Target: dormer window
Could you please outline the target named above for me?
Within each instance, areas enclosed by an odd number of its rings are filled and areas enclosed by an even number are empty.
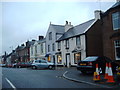
[[[49,40],[52,40],[52,32],[50,32],[49,35]]]

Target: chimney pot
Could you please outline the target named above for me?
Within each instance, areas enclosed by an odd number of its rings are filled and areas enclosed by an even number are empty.
[[[66,21],[66,25],[68,25],[68,21]]]
[[[71,22],[69,22],[69,25],[71,25]]]

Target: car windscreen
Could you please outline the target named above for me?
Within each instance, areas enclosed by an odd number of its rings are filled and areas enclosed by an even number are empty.
[[[99,57],[88,57],[83,60],[81,61],[94,61]]]

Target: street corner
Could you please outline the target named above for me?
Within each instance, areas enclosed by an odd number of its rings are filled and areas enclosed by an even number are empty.
[[[84,83],[97,86],[103,88],[119,88],[120,86],[120,84],[116,82],[118,81],[116,79],[118,78],[116,73],[114,73],[113,80],[111,78],[107,79],[105,79],[105,75],[101,74],[103,75],[100,75],[100,79],[98,80],[94,80],[94,74],[83,74],[79,71],[75,70],[67,70],[69,71],[65,71],[63,75],[64,78],[69,80],[72,81],[79,83]]]

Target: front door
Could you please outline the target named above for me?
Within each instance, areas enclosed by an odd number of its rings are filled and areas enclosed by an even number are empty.
[[[55,56],[53,56],[53,62],[55,65]]]
[[[64,66],[69,67],[71,62],[70,61],[70,54],[66,54],[66,65]]]

